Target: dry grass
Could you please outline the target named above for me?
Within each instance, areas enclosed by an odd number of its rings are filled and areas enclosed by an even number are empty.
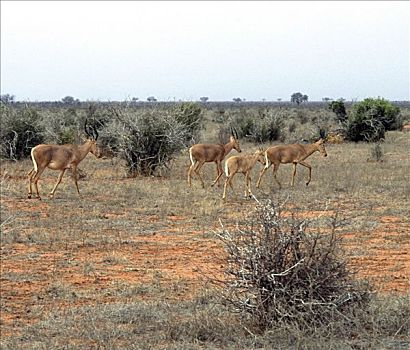
[[[40,181],[40,190],[44,197],[44,201],[26,200],[27,188],[26,174],[30,168],[30,161],[1,164],[1,327],[4,349],[103,348],[147,349],[152,348],[183,349],[210,348],[313,348],[313,337],[298,338],[292,330],[284,335],[286,347],[271,332],[263,337],[251,336],[251,330],[237,324],[233,316],[210,302],[211,297],[201,298],[201,292],[206,289],[208,279],[221,272],[222,247],[214,235],[221,219],[228,227],[241,220],[254,206],[254,201],[243,197],[243,177],[234,178],[235,194],[231,193],[226,202],[221,200],[222,188],[201,188],[199,182],[194,180],[193,188],[187,188],[186,173],[189,163],[187,154],[181,154],[168,172],[159,177],[129,179],[125,177],[126,170],[120,160],[98,160],[90,155],[81,165],[87,176],[79,182],[82,197],[78,198],[71,178],[66,175],[52,200],[46,197],[57,178],[57,172],[46,171]],[[254,188],[257,170],[253,174],[252,190],[257,199],[287,200],[290,209],[308,217],[318,217],[317,226],[335,210],[348,219],[341,232],[351,265],[359,269],[359,277],[369,279],[378,291],[402,294],[410,292],[410,232],[409,216],[410,201],[409,160],[410,133],[390,132],[382,148],[384,162],[368,162],[369,144],[343,144],[327,146],[328,158],[322,158],[317,154],[308,159],[313,168],[311,185],[304,186],[308,171],[299,167],[294,188],[290,188],[291,165],[282,165],[277,176],[284,186],[280,191],[274,182],[270,171],[266,173],[260,191]],[[210,184],[216,173],[215,164],[206,164],[204,168],[206,185]],[[339,339],[334,347],[350,349],[352,344]],[[245,144],[240,147],[247,152],[253,152],[257,147]],[[404,340],[399,331],[394,340]],[[368,344],[377,345],[377,341],[367,339]]]

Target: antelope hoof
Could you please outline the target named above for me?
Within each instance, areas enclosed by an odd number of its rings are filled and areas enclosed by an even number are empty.
[[[33,196],[29,193],[27,197],[29,199],[33,198],[31,197]]]

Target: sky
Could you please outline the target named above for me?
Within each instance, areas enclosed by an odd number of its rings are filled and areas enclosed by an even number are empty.
[[[20,101],[58,101],[67,95],[85,101],[124,101],[135,97],[145,101],[149,95],[161,101],[194,101],[205,95],[211,101],[229,101],[237,97],[251,101],[289,99],[295,91],[308,95],[310,101],[319,101],[326,97],[335,99],[360,100],[369,97],[382,97],[389,100],[410,100],[410,2],[349,1],[345,2],[274,1],[46,1],[1,1],[1,94],[10,94]]]

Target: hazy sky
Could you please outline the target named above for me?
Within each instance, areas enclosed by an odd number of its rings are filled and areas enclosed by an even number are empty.
[[[122,100],[138,97],[141,101],[152,95],[161,100],[197,100],[202,96],[208,96],[212,100],[232,100],[235,96],[251,100],[289,100],[292,93],[299,91],[309,96],[309,100],[320,100],[324,97],[354,99],[380,96],[390,100],[409,100],[410,60],[409,54],[410,6],[408,2],[330,2],[182,1],[178,2],[60,1],[37,1],[21,2],[1,1],[1,92],[15,95],[17,100],[59,100],[68,95],[84,100]]]

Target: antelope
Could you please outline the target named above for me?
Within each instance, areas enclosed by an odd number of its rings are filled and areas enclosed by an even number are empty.
[[[269,147],[265,152],[265,166],[261,171],[256,187],[259,188],[262,177],[268,168],[273,164],[273,175],[275,180],[281,189],[281,185],[276,176],[280,163],[286,164],[289,163],[293,163],[293,170],[291,182],[291,186],[293,187],[296,173],[296,165],[299,164],[309,169],[309,175],[306,187],[311,182],[311,166],[304,160],[317,151],[319,151],[323,157],[328,157],[324,145],[324,141],[321,137],[317,142],[310,144],[298,144],[280,145]]]
[[[28,174],[29,180],[29,189],[28,198],[31,198],[32,194],[32,184],[34,184],[38,200],[41,199],[38,188],[38,181],[42,173],[47,167],[52,170],[59,170],[60,172],[56,183],[50,194],[51,199],[61,181],[64,174],[67,169],[71,169],[78,195],[80,195],[77,179],[77,166],[91,151],[98,159],[103,155],[96,143],[98,136],[97,130],[93,127],[92,129],[93,135],[91,135],[88,129],[86,119],[84,127],[88,139],[81,145],[68,144],[60,145],[41,144],[32,148],[31,155],[33,167]]]
[[[222,198],[225,199],[227,186],[229,184],[232,189],[232,179],[236,173],[243,173],[245,176],[245,197],[249,194],[250,197],[252,194],[250,185],[251,181],[250,173],[252,169],[258,160],[262,164],[264,164],[264,151],[260,149],[253,154],[240,156],[233,156],[227,159],[225,163],[225,171],[226,177],[224,185],[224,189]]]
[[[193,170],[200,180],[203,188],[205,187],[204,182],[199,172],[204,163],[209,162],[215,162],[217,169],[217,176],[213,182],[211,186],[213,186],[218,182],[219,187],[219,179],[223,173],[221,163],[227,154],[233,149],[240,153],[241,151],[236,130],[234,136],[234,129],[231,128],[231,133],[230,140],[226,145],[220,144],[196,144],[189,148],[189,152],[191,163],[188,173],[188,183],[191,188],[191,180]]]

